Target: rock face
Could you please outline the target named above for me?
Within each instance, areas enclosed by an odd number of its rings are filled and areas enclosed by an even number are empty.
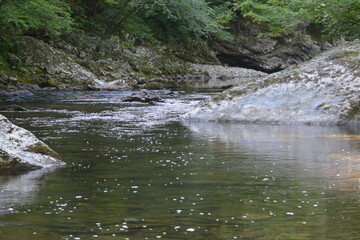
[[[294,33],[293,35],[280,38],[258,38],[258,35],[266,32],[260,26],[254,23],[241,19],[236,25],[234,31],[237,39],[231,43],[216,44],[216,48],[218,52],[217,57],[223,63],[233,66],[249,68],[265,72],[270,73],[282,70],[294,64],[298,64],[308,60],[320,53],[320,46],[316,45],[311,39],[310,36],[299,33]]]
[[[43,41],[30,37],[24,37],[22,46],[20,44],[18,51],[20,55],[26,56],[25,65],[31,69],[31,72],[28,72],[24,75],[32,75],[32,78],[40,78],[33,81],[38,81],[41,87],[64,86],[79,86],[84,88],[88,87],[92,88],[107,89],[119,89],[124,88],[127,86],[124,80],[117,76],[111,75],[102,69],[111,69],[114,75],[118,74],[117,69],[121,66],[113,66],[114,63],[103,60],[96,62],[92,60],[83,60],[74,55],[67,53],[63,49],[56,48]]]
[[[330,50],[310,61],[278,73],[271,74],[266,77],[237,86],[224,92],[190,112],[186,117],[192,119],[211,120],[234,121],[270,122],[310,123],[319,124],[360,124],[360,42],[353,42]]]
[[[17,48],[16,55],[12,53],[13,70],[8,72],[9,76],[0,73],[0,90],[5,87],[4,92],[15,91],[10,87],[13,86],[16,90],[21,89],[21,84],[28,83],[37,85],[41,88],[54,89],[58,88],[64,90],[70,89],[93,90],[119,90],[139,88],[154,88],[155,84],[160,88],[169,86],[172,87],[172,83],[166,81],[169,75],[178,74],[184,74],[188,73],[188,68],[186,63],[181,61],[166,49],[141,46],[125,46],[123,41],[117,38],[104,40],[97,39],[95,40],[88,36],[82,35],[80,42],[95,41],[88,46],[80,44],[75,41],[68,43],[62,40],[48,42],[28,36],[22,38],[22,42]],[[108,46],[101,50],[100,45]],[[17,58],[20,62],[17,65]],[[21,59],[16,56],[22,56]]]
[[[175,77],[172,79],[176,80],[179,85],[186,88],[199,89],[215,89],[226,88],[230,87],[252,80],[262,77],[266,76],[267,74],[262,72],[250,69],[241,68],[237,67],[226,67],[219,65],[197,64],[192,64],[188,67],[196,73],[195,75],[188,75]]]
[[[1,115],[0,116],[0,170],[16,170],[40,168],[57,165],[61,165],[65,164],[61,160],[59,155],[51,149],[44,143],[36,138],[33,134],[26,130],[11,123],[8,119]]]

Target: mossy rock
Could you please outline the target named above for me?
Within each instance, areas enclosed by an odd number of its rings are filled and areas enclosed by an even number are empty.
[[[350,108],[347,112],[347,113],[342,116],[342,119],[347,120],[355,120],[359,118],[360,118],[360,102],[354,102],[356,103],[352,103]]]
[[[157,82],[149,82],[145,84],[143,88],[150,90],[155,90],[164,88],[163,87],[163,85],[161,83]]]
[[[2,107],[0,107],[0,111],[26,111],[26,109],[25,108],[21,106],[16,104],[11,104],[13,105],[9,105]]]
[[[0,149],[0,169],[3,170],[15,170],[28,169],[32,167],[28,164],[24,162],[23,162],[18,158],[10,155],[6,152]]]
[[[38,142],[27,147],[27,151],[35,153],[39,153],[41,154],[50,156],[56,159],[62,160],[61,159],[61,158],[58,153],[57,153],[51,149],[46,145],[44,143]]]

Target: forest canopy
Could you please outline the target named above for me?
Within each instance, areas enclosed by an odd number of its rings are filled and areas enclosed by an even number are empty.
[[[269,31],[267,36],[276,36],[285,35],[297,29],[315,28],[321,33],[321,38],[330,38],[338,36],[346,36],[351,38],[360,37],[360,0],[288,0],[284,1],[276,0],[186,0],[0,0],[0,49],[3,54],[9,51],[17,42],[21,36],[28,35],[43,38],[55,38],[70,32],[82,32],[89,35],[104,38],[108,38],[114,35],[121,36],[125,35],[137,40],[150,42],[154,40],[166,43],[171,42],[181,44],[187,41],[202,42],[212,39],[232,40],[232,35],[228,31],[233,18],[244,17],[267,27]]]
[[[278,0],[235,0],[232,5],[235,10],[240,12],[243,16],[247,17],[256,22],[267,25],[272,35],[283,35],[295,30],[298,28],[315,27],[321,32],[321,37],[326,39],[339,36],[354,37],[360,37],[360,0]]]

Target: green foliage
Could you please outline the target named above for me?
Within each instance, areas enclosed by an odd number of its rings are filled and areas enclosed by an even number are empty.
[[[72,20],[68,6],[63,1],[57,0],[2,0],[0,3],[0,47],[1,55],[5,55],[9,52],[11,48],[17,44],[19,37],[25,34],[36,36],[58,36],[64,31],[72,30]]]
[[[194,40],[206,39],[210,36],[215,36],[229,39],[229,35],[224,28],[217,12],[212,8],[203,0],[105,0],[89,1],[81,0],[71,5],[76,19],[80,26],[86,31],[91,31],[98,35],[120,35],[125,33],[136,39],[144,41],[150,41],[154,39],[165,41],[173,41],[182,42],[187,39]]]
[[[274,0],[236,0],[233,7],[244,16],[249,18],[256,22],[263,24],[268,27],[270,36],[277,36],[287,34],[299,28],[304,28],[312,24],[319,24],[321,27],[323,37],[332,37],[344,35],[352,37],[356,37],[360,36],[360,0],[290,0],[286,1]]]
[[[312,10],[316,16],[315,21],[320,23],[324,28],[324,33],[327,37],[331,37],[339,35],[352,36],[356,37],[360,37],[360,0],[329,0],[324,3],[319,4]]]
[[[0,30],[2,34],[9,35],[18,35],[26,33],[32,34],[41,33],[45,35],[54,36],[60,35],[62,31],[71,29],[72,21],[69,10],[66,4],[59,0],[14,0],[10,1],[3,1],[0,7],[0,15],[2,16],[0,19]]]

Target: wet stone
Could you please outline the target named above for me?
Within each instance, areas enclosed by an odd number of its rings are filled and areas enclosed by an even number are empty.
[[[9,105],[2,107],[0,107],[0,111],[26,111],[27,109],[21,106],[16,104],[11,104],[13,105]]]
[[[124,98],[123,99],[124,102],[142,102],[146,103],[157,102],[164,102],[159,96],[155,96],[151,95],[147,92],[146,91],[142,91],[140,92],[131,94],[131,95]]]

